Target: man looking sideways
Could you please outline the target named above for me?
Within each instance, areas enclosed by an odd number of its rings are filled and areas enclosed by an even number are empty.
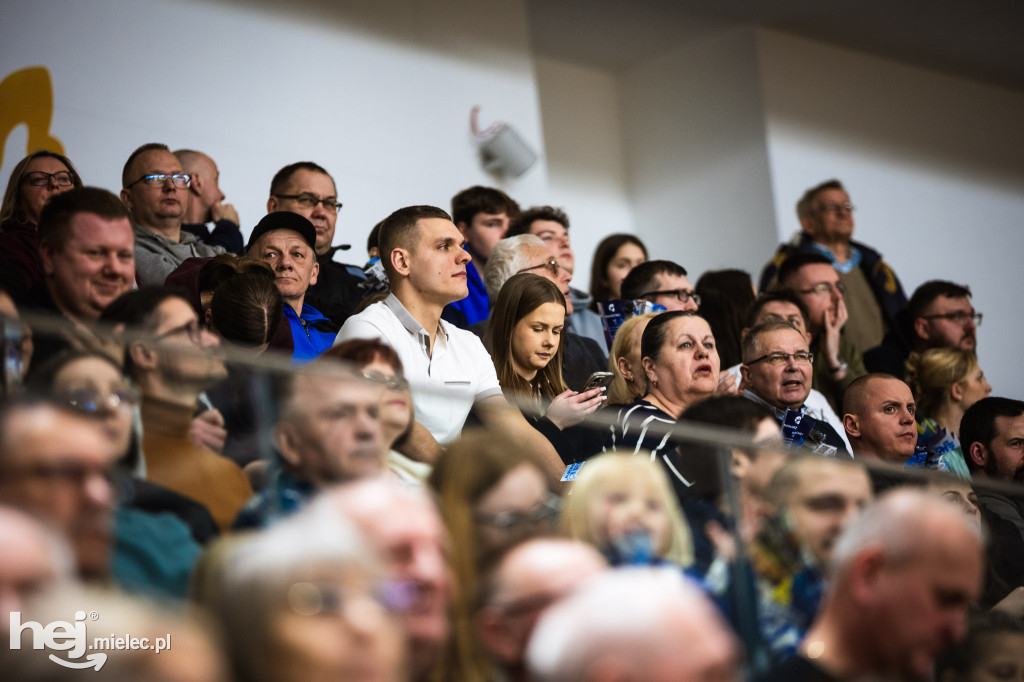
[[[490,356],[475,335],[441,320],[443,307],[467,294],[466,267],[472,256],[462,248],[463,237],[444,210],[430,206],[413,206],[400,209],[384,220],[380,235],[381,256],[392,291],[387,298],[346,321],[335,342],[358,338],[379,338],[393,346],[399,355],[412,391],[416,421],[430,433],[415,432],[410,438],[418,452],[407,453],[415,459],[431,461],[437,452],[437,443],[448,443],[457,438],[471,409],[475,410],[486,427],[504,431],[527,447],[531,447],[547,461],[549,476],[558,481],[565,467],[549,442],[525,420],[520,411],[510,408],[501,391]]]

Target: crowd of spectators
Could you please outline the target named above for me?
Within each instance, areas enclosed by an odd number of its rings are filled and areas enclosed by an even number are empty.
[[[554,206],[523,207],[499,188],[475,186],[454,193],[450,206],[400,206],[370,230],[366,263],[335,243],[341,200],[330,172],[310,160],[286,165],[270,181],[266,212],[247,231],[220,189],[217,162],[202,152],[150,142],[126,157],[119,196],[84,183],[67,156],[37,150],[15,166],[0,208],[0,309],[5,359],[0,417],[0,630],[5,680],[71,680],[93,667],[104,679],[158,682],[693,680],[876,680],[960,682],[1020,679],[1024,663],[1024,401],[991,394],[978,358],[977,313],[967,284],[926,281],[907,298],[898,278],[877,250],[853,240],[855,207],[837,179],[812,187],[796,203],[801,232],[773,256],[758,279],[738,269],[703,272],[694,288],[683,264],[649,254],[635,234],[604,237],[589,264],[572,251],[569,215]],[[590,266],[590,293],[572,287],[573,273]]]

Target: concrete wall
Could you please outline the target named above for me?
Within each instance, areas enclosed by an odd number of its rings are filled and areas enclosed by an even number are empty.
[[[1017,289],[1021,282],[1019,255],[1024,252],[1024,127],[1024,95],[1017,93],[765,30],[757,36],[768,153],[779,239],[788,239],[797,229],[794,202],[807,187],[836,176],[845,183],[857,208],[855,237],[881,251],[901,279],[907,294],[927,279],[946,279],[968,284],[974,292],[974,306],[986,315],[979,333],[979,359],[997,394],[1024,397],[1024,366],[1019,361],[1020,307]]]
[[[409,0],[402,2],[293,3],[142,0],[56,0],[48,4],[4,3],[0,9],[0,78],[25,67],[44,64],[52,75],[54,99],[53,131],[88,183],[118,191],[122,164],[133,149],[148,140],[207,151],[220,165],[223,189],[238,209],[247,230],[264,214],[270,178],[282,165],[305,158],[317,161],[335,176],[343,204],[336,241],[353,242],[352,261],[362,263],[366,236],[373,224],[399,206],[423,202],[447,207],[454,192],[473,184],[498,184],[527,204],[544,198],[547,185],[538,102],[522,0]],[[498,183],[481,169],[468,125],[471,106],[482,105],[481,122],[509,121],[543,158],[522,179]],[[25,149],[26,131],[22,125],[9,136],[0,176],[5,180]]]
[[[552,203],[565,209],[570,218],[572,241],[579,265],[573,279],[574,287],[587,289],[590,279],[589,264],[597,244],[607,235],[618,232],[636,232],[627,188],[620,108],[620,86],[614,75],[608,72],[555,60],[538,57],[535,62],[543,125],[549,184],[548,195]]]
[[[754,272],[775,245],[776,237],[757,61],[755,35],[751,29],[739,28],[715,32],[623,73],[622,78],[622,106],[629,189],[638,233],[655,256],[677,261],[689,270],[693,282],[705,270],[736,266]]]

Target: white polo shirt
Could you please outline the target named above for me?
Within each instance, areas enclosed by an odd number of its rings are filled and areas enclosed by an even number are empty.
[[[433,355],[429,354],[429,334],[392,293],[384,301],[372,305],[346,321],[336,337],[335,344],[352,339],[380,339],[395,349],[403,365],[405,377],[410,383],[416,419],[443,445],[458,438],[474,402],[502,393],[491,357],[477,336],[441,320],[435,336]]]

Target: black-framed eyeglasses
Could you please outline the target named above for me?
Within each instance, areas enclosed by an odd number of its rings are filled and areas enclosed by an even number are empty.
[[[275,198],[295,201],[299,206],[305,209],[314,209],[318,204],[322,204],[325,211],[336,213],[343,207],[342,203],[337,201],[337,197],[330,197],[320,198],[310,193],[302,193],[298,194],[287,195],[277,194],[273,195]]]
[[[974,312],[970,313],[962,311],[948,313],[927,315],[921,317],[928,320],[939,319],[943,319],[963,325],[972,320],[976,326],[980,326],[982,322],[983,314],[979,312]]]
[[[59,171],[55,173],[49,173],[41,171],[34,171],[25,174],[21,181],[32,186],[41,187],[48,186],[52,180],[58,187],[69,187],[73,186],[73,178],[69,171]]]
[[[561,498],[551,494],[547,498],[527,511],[512,510],[495,514],[476,512],[473,517],[477,523],[494,527],[500,530],[510,530],[527,524],[550,523],[554,522],[561,510]]]
[[[372,382],[383,385],[389,389],[397,391],[403,390],[407,390],[409,387],[408,381],[404,378],[400,376],[389,376],[375,372],[362,372],[360,376]]]
[[[534,266],[521,269],[515,274],[520,274],[534,270],[546,268],[550,269],[553,275],[557,276],[563,267],[555,260],[553,259]]]
[[[114,411],[129,411],[139,403],[139,393],[131,388],[124,388],[108,394],[95,389],[81,389],[67,392],[61,396],[65,403],[78,411],[92,414],[107,409]]]
[[[845,294],[846,288],[845,284],[838,282],[833,283],[829,282],[822,282],[809,288],[797,291],[801,294],[821,294],[830,293],[834,290],[841,294]]]
[[[153,340],[159,341],[178,334],[186,333],[190,341],[197,345],[201,345],[203,328],[199,321],[194,319],[189,322],[166,331],[152,338]]]
[[[680,288],[673,290],[665,290],[648,292],[641,294],[641,298],[651,300],[658,296],[675,296],[682,304],[692,300],[699,308],[701,300],[699,295],[690,290]]]
[[[767,361],[768,364],[775,366],[781,366],[787,364],[791,359],[800,364],[809,365],[813,363],[814,353],[807,351],[799,351],[792,353],[776,352],[772,352],[745,363],[744,364],[749,367],[763,361]]]
[[[848,202],[842,203],[828,203],[819,205],[816,210],[819,212],[830,213],[837,213],[841,211],[844,211],[852,215],[856,209],[852,203]]]
[[[127,185],[124,189],[129,189],[135,185],[143,182],[150,187],[163,187],[169,179],[176,188],[185,188],[190,186],[191,180],[191,175],[183,173],[176,174],[148,174]]]

